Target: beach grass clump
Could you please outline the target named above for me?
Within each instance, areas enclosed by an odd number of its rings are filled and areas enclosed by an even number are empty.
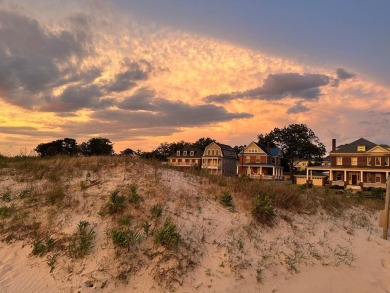
[[[157,219],[158,218],[162,215],[163,208],[162,207],[160,204],[156,204],[152,206],[150,210],[152,217]]]
[[[220,197],[219,201],[220,203],[231,211],[234,211],[235,207],[232,196],[227,192],[223,192],[221,196]]]
[[[80,221],[78,225],[78,231],[73,235],[72,240],[68,247],[69,253],[71,257],[78,258],[82,258],[89,254],[92,250],[94,246],[95,233],[94,228],[90,227],[90,223],[86,221]]]
[[[12,216],[16,210],[15,206],[11,205],[13,206],[7,207],[9,206],[4,206],[0,207],[0,218],[7,218]]]
[[[135,230],[132,230],[127,228],[125,229],[112,229],[110,235],[113,242],[116,246],[125,247],[131,248],[129,247],[133,245],[134,245],[141,240],[141,236],[139,232]]]
[[[276,215],[274,208],[272,205],[272,200],[269,196],[257,195],[252,204],[252,216],[259,222],[264,223],[268,225],[272,225],[272,223]]]
[[[125,196],[120,195],[118,190],[115,190],[110,194],[110,198],[108,208],[108,213],[111,214],[121,212],[125,209],[126,205]]]
[[[178,245],[180,238],[180,234],[178,233],[176,225],[170,222],[170,220],[165,220],[163,226],[158,229],[154,232],[154,242],[159,245],[165,246],[166,248],[170,248]]]
[[[137,192],[137,186],[135,184],[131,184],[130,187],[129,199],[129,203],[137,205],[143,200],[142,196]]]

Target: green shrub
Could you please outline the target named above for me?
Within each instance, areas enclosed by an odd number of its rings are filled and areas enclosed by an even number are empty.
[[[233,211],[235,207],[234,205],[232,196],[228,193],[224,191],[220,197],[220,203],[224,206],[228,208],[229,210]]]
[[[129,201],[130,203],[138,205],[143,199],[137,192],[137,186],[135,184],[131,184],[130,189]]]
[[[163,209],[162,208],[160,204],[156,204],[152,206],[150,210],[152,215],[152,217],[157,218],[161,216],[162,214]]]
[[[273,207],[271,198],[267,196],[257,195],[254,201],[253,200],[252,210],[252,214],[255,219],[260,222],[263,222],[270,225],[276,215]]]
[[[172,223],[168,220],[166,220],[161,228],[156,230],[154,234],[154,240],[156,244],[162,245],[168,248],[172,247],[177,245],[180,239],[180,235],[177,231],[177,226]]]
[[[4,207],[0,207],[0,217],[3,218],[7,218],[11,216],[16,210],[14,206],[8,207],[6,206],[2,206]]]
[[[126,205],[125,201],[125,197],[120,195],[118,190],[116,190],[112,192],[110,196],[110,200],[108,210],[109,213],[112,214],[122,211],[123,211]]]
[[[386,189],[378,187],[379,188],[372,188],[371,191],[371,195],[375,198],[381,199],[385,199]]]
[[[115,245],[124,247],[128,246],[133,245],[140,241],[140,234],[138,231],[126,229],[112,229],[111,232],[111,238],[113,242]]]
[[[72,242],[70,244],[68,248],[71,256],[77,258],[82,258],[91,252],[92,248],[94,247],[93,242],[95,238],[95,232],[93,228],[87,228],[91,225],[86,221],[80,221],[78,225],[78,231],[73,236]]]

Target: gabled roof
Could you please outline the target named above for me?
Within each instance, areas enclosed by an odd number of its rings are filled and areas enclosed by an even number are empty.
[[[362,153],[362,151],[358,151],[358,146],[365,146],[365,151],[363,152],[366,152],[372,149],[378,145],[374,143],[363,138],[361,138],[351,143],[342,145],[337,147],[336,150],[331,152],[332,153]],[[380,145],[382,147],[388,148],[388,146]]]
[[[178,149],[174,151],[172,155],[168,156],[171,158],[175,158],[175,157],[179,158],[186,157],[201,157],[203,155],[203,151],[201,149],[197,148],[185,147],[187,148]],[[183,151],[187,151],[187,156],[183,156]],[[193,151],[194,151],[194,156],[190,156],[190,152]],[[180,156],[177,156],[177,151],[180,151]]]
[[[235,158],[236,160],[237,156],[235,150],[231,146],[224,144],[223,144],[216,142],[211,142],[206,148],[214,144],[220,147],[223,157],[228,157]]]
[[[274,157],[279,156],[281,156],[281,152],[279,148],[273,147],[275,148],[270,148],[270,150],[268,153],[266,145],[256,142],[252,141],[247,147],[251,144],[253,143],[257,146],[266,154]],[[244,150],[240,153],[244,153],[245,148]]]

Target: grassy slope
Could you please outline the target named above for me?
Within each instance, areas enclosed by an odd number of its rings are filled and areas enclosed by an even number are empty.
[[[255,181],[242,178],[216,178],[195,171],[184,173],[161,167],[157,162],[145,162],[130,158],[113,157],[87,158],[58,158],[50,159],[28,158],[0,158],[0,236],[5,245],[20,243],[29,244],[30,260],[41,259],[46,270],[61,288],[78,289],[90,286],[104,290],[126,291],[129,287],[136,291],[189,289],[234,291],[235,286],[242,288],[262,288],[280,276],[296,274],[306,267],[314,265],[353,265],[357,258],[348,240],[361,230],[369,241],[375,230],[374,224],[377,209],[383,207],[383,201],[372,199],[366,200],[350,194],[338,194],[333,190],[315,189],[308,190],[295,186],[278,183]],[[235,280],[232,284],[225,280]],[[254,209],[255,201],[259,205]]]

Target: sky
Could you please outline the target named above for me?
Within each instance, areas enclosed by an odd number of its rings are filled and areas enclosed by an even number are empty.
[[[129,148],[150,151],[161,143],[183,140],[193,142],[202,137],[211,137],[226,145],[244,145],[256,140],[258,135],[295,123],[305,123],[330,150],[332,138],[336,138],[339,145],[363,137],[376,143],[390,144],[390,10],[390,0],[363,1],[357,0],[299,1],[169,0],[127,0],[97,1],[88,0],[14,1],[0,0],[0,153],[6,155],[28,154],[40,143],[68,137],[75,138],[79,144],[93,137],[107,137],[112,141],[116,152]]]

